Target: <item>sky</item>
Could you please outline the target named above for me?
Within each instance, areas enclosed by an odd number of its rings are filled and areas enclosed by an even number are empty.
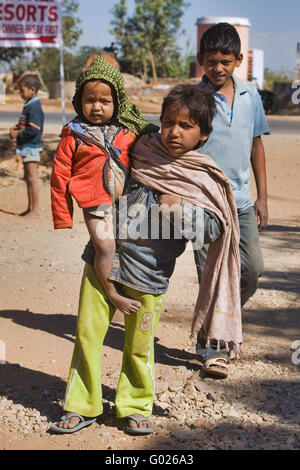
[[[300,42],[300,0],[205,0],[188,0],[190,5],[186,10],[181,20],[182,26],[186,31],[185,35],[181,35],[177,40],[179,46],[185,53],[187,40],[190,40],[191,48],[196,53],[196,40],[197,34],[196,19],[204,16],[228,16],[248,18],[251,24],[250,31],[250,48],[262,49],[264,53],[265,67],[275,71],[283,70],[292,72],[295,67],[297,42]],[[111,9],[119,0],[79,0],[80,5],[77,15],[81,20],[81,28],[83,32],[78,43],[79,47],[85,45],[100,47],[109,46],[114,40],[113,36],[109,33],[110,25],[112,18]],[[127,0],[128,10],[131,15],[134,10],[134,0]]]

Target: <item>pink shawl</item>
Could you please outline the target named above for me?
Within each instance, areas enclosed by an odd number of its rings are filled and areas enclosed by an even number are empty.
[[[199,204],[217,214],[222,221],[225,228],[223,235],[209,246],[207,259],[200,285],[192,323],[192,338],[200,332],[201,337],[206,339],[208,345],[211,340],[223,341],[238,353],[242,342],[242,333],[240,287],[239,223],[234,198],[230,184],[224,173],[209,156],[192,151],[176,159],[170,156],[160,140],[160,133],[142,136],[133,147],[131,152],[132,160],[131,176],[144,184],[158,190],[163,193],[177,195],[195,204]]]

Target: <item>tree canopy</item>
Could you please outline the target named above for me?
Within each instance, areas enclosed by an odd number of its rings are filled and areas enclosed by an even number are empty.
[[[158,75],[163,76],[167,76],[173,67],[180,64],[180,52],[176,41],[181,32],[181,18],[185,10],[190,5],[183,0],[135,0],[135,10],[132,16],[128,17],[126,0],[120,0],[111,11],[113,18],[111,22],[112,27],[110,31],[115,37],[120,49],[120,55],[119,60],[128,72],[133,73],[137,73],[145,78],[151,73],[154,81],[156,81]]]
[[[127,0],[117,0],[111,11],[112,16],[110,32],[115,36],[114,50],[121,67],[121,71],[137,75],[146,80],[151,76],[155,82],[158,76],[163,77],[178,77],[182,78],[187,75],[189,50],[184,57],[177,44],[177,39],[184,32],[181,26],[181,19],[189,4],[182,0],[135,0],[135,8],[133,14],[128,15]],[[79,5],[79,0],[62,0],[62,28],[64,44],[64,68],[66,80],[75,80],[78,74],[90,55],[95,51],[104,51],[109,49],[102,44],[98,47],[84,46],[75,51],[81,33],[80,20],[77,16]],[[10,68],[19,74],[25,70],[39,70],[45,83],[60,80],[60,64],[59,51],[54,48],[37,49],[11,48],[0,48],[0,62],[9,64]]]

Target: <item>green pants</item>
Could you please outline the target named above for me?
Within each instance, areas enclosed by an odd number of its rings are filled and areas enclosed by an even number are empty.
[[[101,371],[102,348],[105,336],[116,309],[107,299],[103,289],[92,266],[86,264],[82,281],[80,296],[76,338],[65,396],[64,410],[74,412],[89,417],[95,417],[101,414],[103,410],[102,402]],[[124,295],[142,302],[139,311],[125,316],[125,338],[121,371],[117,387],[115,402],[117,415],[120,419],[136,412],[148,418],[152,412],[155,391],[154,370],[154,337],[165,295],[155,295],[143,293],[128,287],[124,286]]]

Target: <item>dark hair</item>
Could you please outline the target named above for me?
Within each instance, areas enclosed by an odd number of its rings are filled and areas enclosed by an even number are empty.
[[[41,88],[41,84],[40,80],[37,75],[33,74],[27,74],[19,80],[18,84],[21,85],[25,86],[28,88],[35,88],[36,92]]]
[[[187,84],[180,84],[173,88],[164,99],[160,119],[162,120],[167,107],[172,106],[176,106],[177,109],[185,107],[189,110],[190,118],[192,120],[200,127],[202,135],[203,134],[209,135],[212,130],[212,121],[216,112],[216,108],[215,101],[212,90],[197,85]]]
[[[220,52],[224,54],[233,54],[237,58],[239,57],[241,50],[241,42],[240,37],[235,27],[227,23],[219,23],[212,26],[205,31],[201,39],[200,44],[199,53],[201,57],[206,52]]]

